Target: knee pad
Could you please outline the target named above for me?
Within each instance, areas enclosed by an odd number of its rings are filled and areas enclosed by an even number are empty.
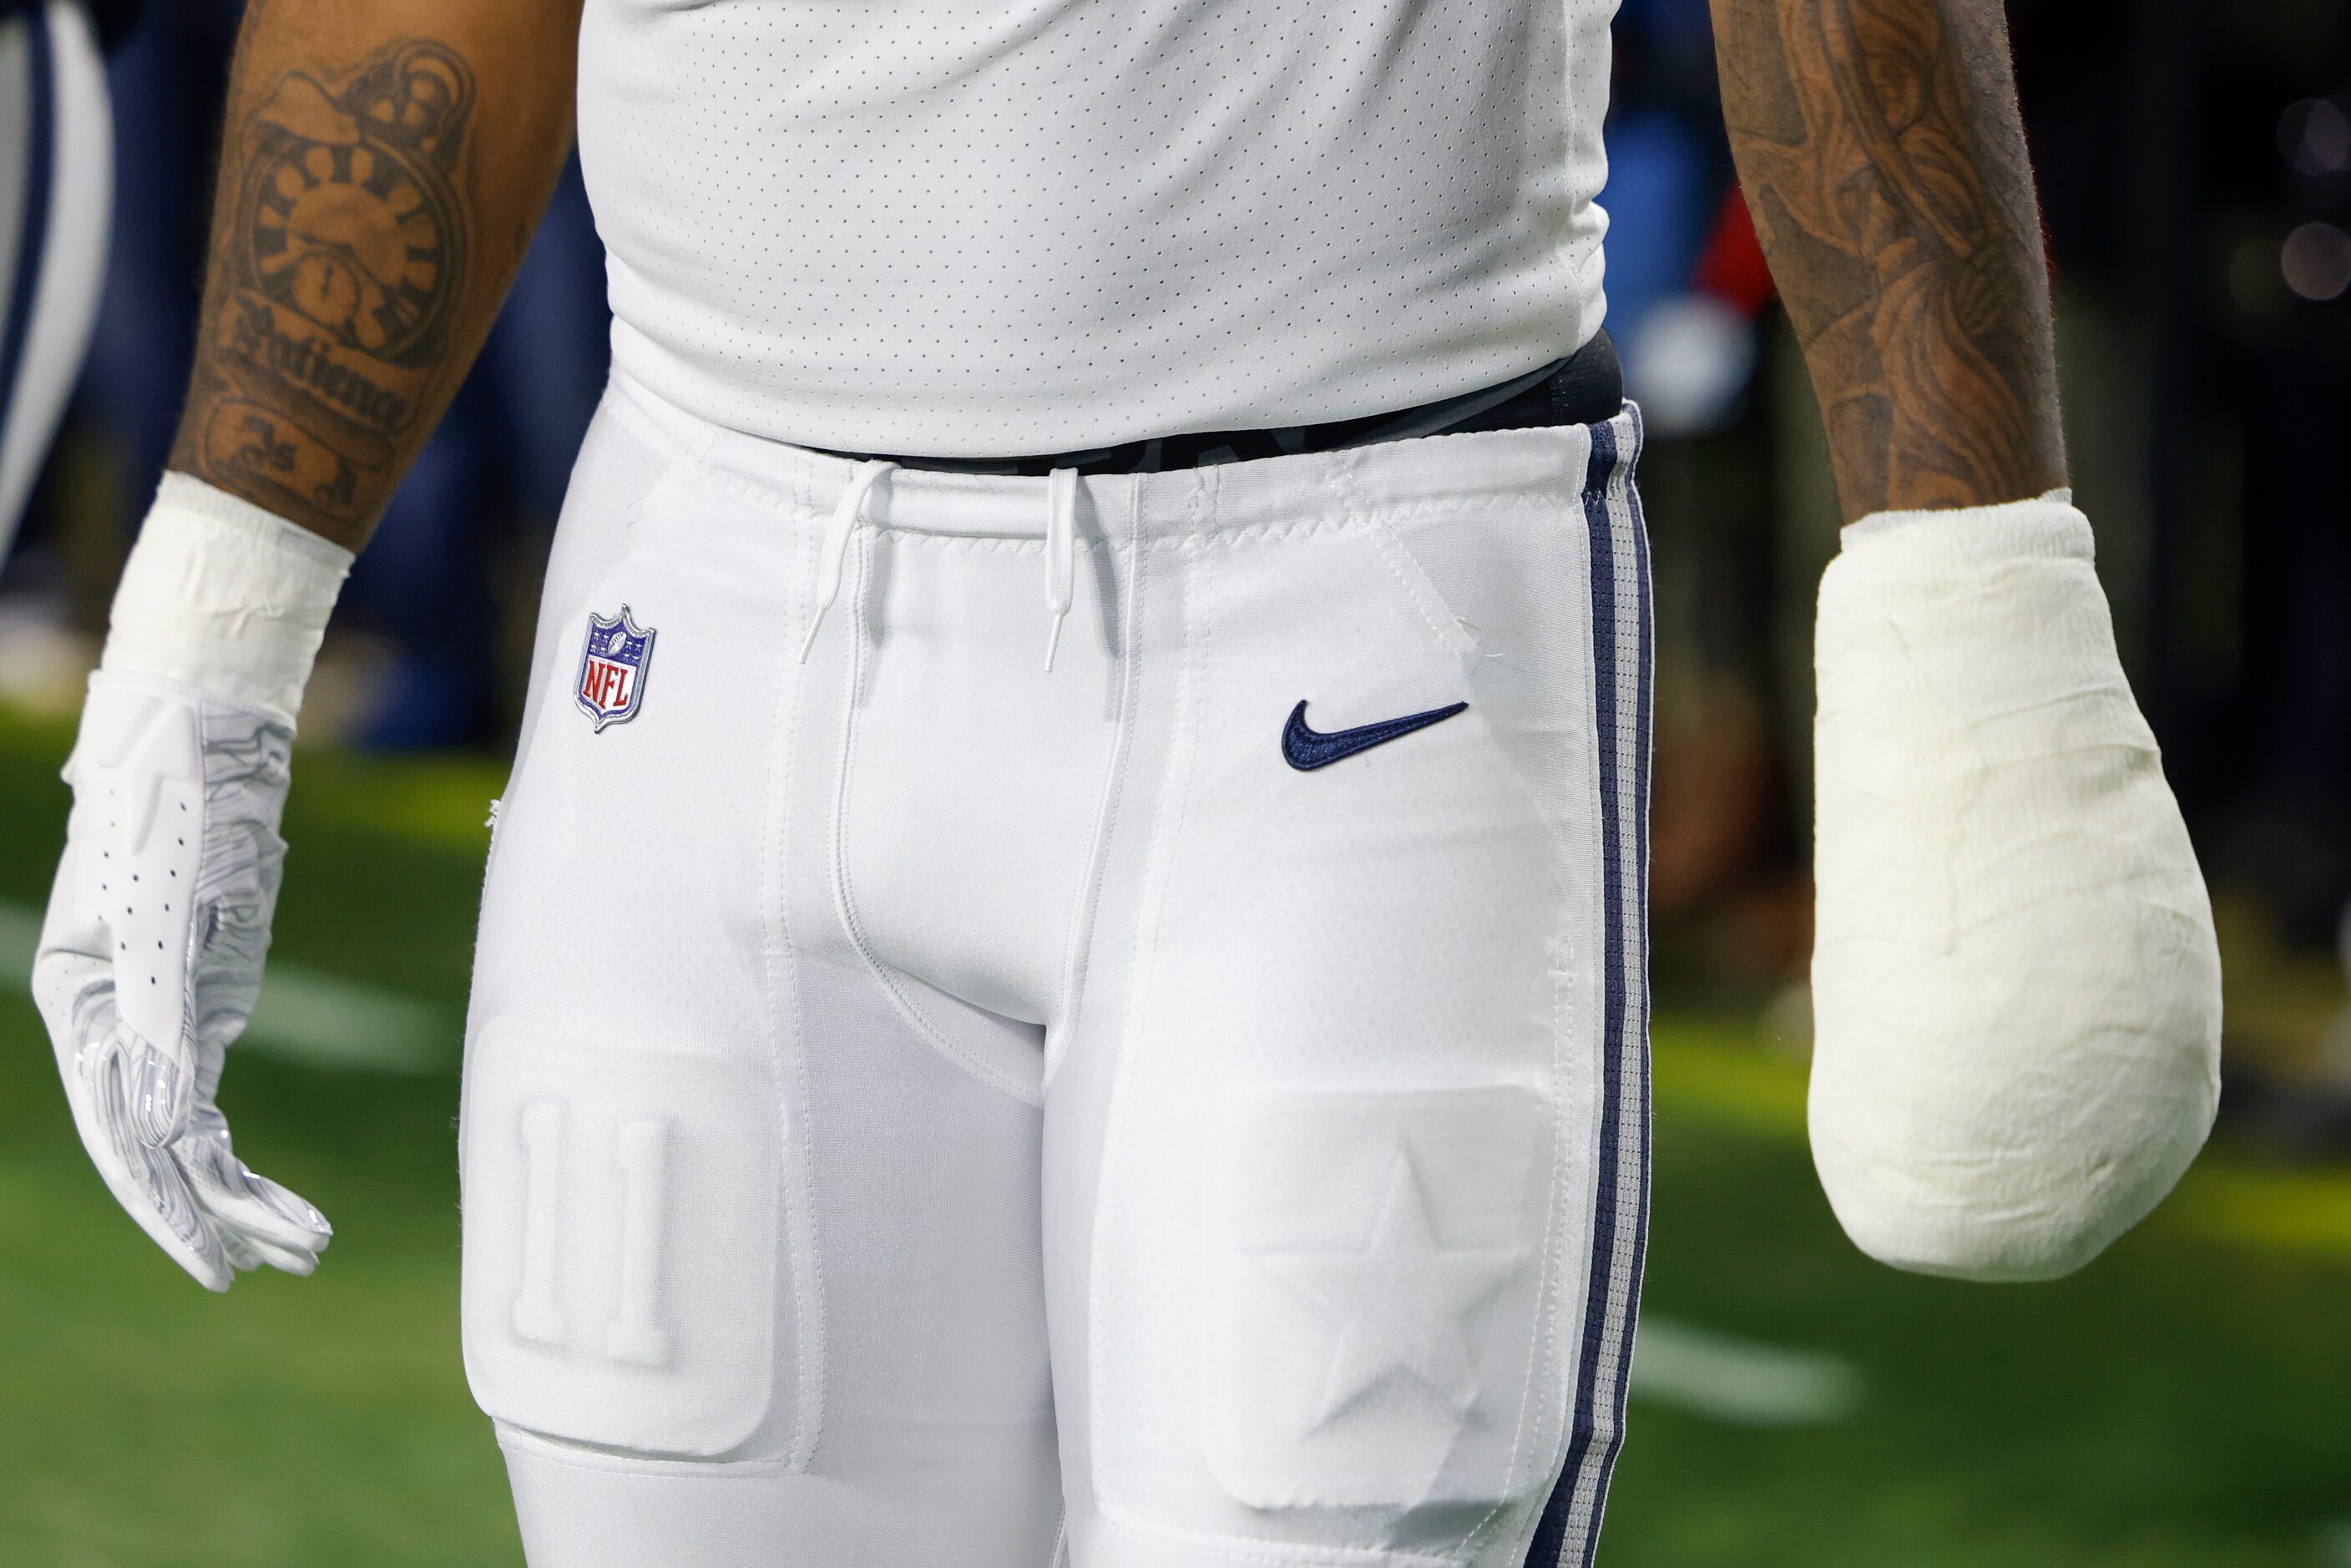
[[[601,1038],[595,1031],[499,1017],[483,1026],[469,1053],[461,1148],[464,1195],[463,1338],[469,1383],[481,1407],[498,1421],[552,1437],[657,1455],[711,1457],[740,1452],[761,1436],[792,1363],[789,1293],[778,1290],[778,1099],[767,1073],[754,1065],[674,1040]]]

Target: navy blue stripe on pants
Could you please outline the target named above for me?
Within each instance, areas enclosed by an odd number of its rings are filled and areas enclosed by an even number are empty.
[[[1647,542],[1634,477],[1643,435],[1637,409],[1629,403],[1618,419],[1594,426],[1583,506],[1590,549],[1604,897],[1602,1096],[1591,1264],[1577,1356],[1574,1409],[1562,1471],[1533,1533],[1529,1568],[1588,1568],[1593,1560],[1610,1475],[1620,1448],[1647,1225],[1649,1113],[1646,883],[1652,632]]]

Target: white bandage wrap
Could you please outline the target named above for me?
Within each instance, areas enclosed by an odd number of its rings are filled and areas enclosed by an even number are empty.
[[[167,472],[125,567],[112,606],[101,669],[109,674],[162,676],[257,709],[292,725],[329,615],[354,555],[324,538],[190,476]]]
[[[1817,628],[1815,1045],[1810,1092],[1811,1141],[1820,1177],[1844,1228],[1868,1254],[1902,1269],[1987,1281],[2052,1278],[2075,1270],[2151,1210],[2201,1147],[2218,1103],[2220,967],[2208,898],[2182,820],[2119,663],[2085,519],[2058,494],[2034,501],[1950,511],[1880,514],[1852,525],[1822,581]]]

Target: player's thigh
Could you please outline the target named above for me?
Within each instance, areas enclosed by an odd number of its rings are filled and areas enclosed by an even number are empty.
[[[1646,758],[1642,567],[1629,492],[1606,476],[1590,500],[1573,489],[1389,511],[1373,493],[1358,516],[1259,549],[1199,549],[1185,580],[1179,676],[1168,682],[1165,784],[1128,862],[1139,910],[1114,1016],[1097,1016],[1049,1092],[1049,1117],[1099,1118],[1093,1188],[1079,1205],[1050,1184],[1088,1177],[1083,1160],[1049,1165],[1048,1212],[1085,1215],[1084,1253],[1048,1238],[1056,1317],[1083,1316],[1084,1409],[1063,1416],[1083,1437],[1071,1535],[1080,1568],[1201,1568],[1221,1561],[1519,1563],[1562,1483],[1562,1512],[1594,1512],[1613,1443],[1638,1268],[1646,1110],[1637,835]],[[1358,751],[1331,735],[1459,705],[1460,710]],[[1279,738],[1300,699],[1322,749]]]
[[[812,856],[832,769],[798,684],[781,595],[803,576],[775,519],[730,507],[650,440],[611,423],[609,404],[581,464],[552,563],[525,741],[495,832],[469,1027],[463,1136],[465,1358],[475,1397],[497,1422],[535,1568],[651,1563],[701,1568],[808,1561],[1029,1566],[1049,1550],[1058,1508],[1037,1235],[1038,1112],[966,1074],[915,1038],[839,942],[829,885]]]

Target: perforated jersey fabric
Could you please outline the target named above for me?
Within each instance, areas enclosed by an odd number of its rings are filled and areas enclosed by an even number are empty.
[[[1613,0],[588,0],[580,45],[580,142],[610,271],[616,363],[672,403],[735,432],[837,450],[985,458],[1057,451],[1186,433],[1332,421],[1416,405],[1500,382],[1574,351],[1602,323],[1603,144]]]

